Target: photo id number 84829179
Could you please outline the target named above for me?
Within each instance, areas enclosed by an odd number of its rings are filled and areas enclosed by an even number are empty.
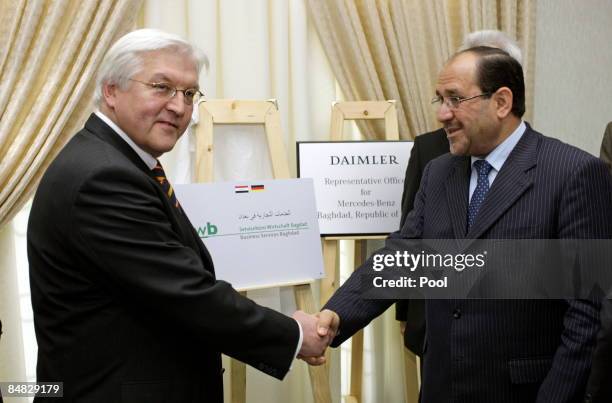
[[[63,382],[0,382],[0,395],[4,397],[63,397]]]

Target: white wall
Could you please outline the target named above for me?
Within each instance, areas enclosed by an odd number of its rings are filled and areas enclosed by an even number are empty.
[[[549,136],[555,137],[598,156],[605,125],[612,120],[612,0],[538,0],[537,4],[534,119],[533,125],[535,129]]]

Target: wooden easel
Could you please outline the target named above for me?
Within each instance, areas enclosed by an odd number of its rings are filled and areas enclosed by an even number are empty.
[[[387,101],[371,101],[335,102],[332,107],[330,134],[330,141],[341,141],[343,137],[343,128],[345,120],[364,120],[385,119],[385,140],[399,140],[399,136],[396,103],[393,99]],[[339,240],[350,240],[355,242],[355,268],[366,259],[366,240],[384,239],[384,236],[346,236],[344,237],[323,237],[323,247],[324,263],[326,275],[321,284],[321,307],[329,299],[338,286],[338,275],[339,269],[338,258]],[[352,338],[351,361],[351,372],[349,394],[346,398],[346,403],[358,403],[362,401],[363,347],[363,331],[359,331]],[[418,402],[418,375],[416,357],[408,350],[404,361],[406,372],[406,402]]]
[[[264,125],[269,152],[272,165],[273,177],[277,179],[290,179],[290,171],[281,134],[280,116],[277,105],[276,100],[259,101],[247,100],[209,100],[199,104],[199,114],[200,120],[196,130],[197,143],[196,150],[196,182],[211,182],[213,178],[213,158],[214,154],[213,137],[213,124],[249,124]],[[324,366],[316,367],[309,366],[309,374],[315,403],[331,403],[331,394],[326,370]],[[246,365],[236,360],[231,360],[231,403],[246,403]],[[316,312],[311,283],[292,285],[298,309],[311,313]]]

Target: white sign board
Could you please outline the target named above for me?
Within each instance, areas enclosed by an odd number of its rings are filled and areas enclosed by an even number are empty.
[[[224,182],[204,184],[177,185],[175,190],[182,206],[213,258],[217,278],[227,281],[240,290],[307,283],[324,276],[324,271],[312,179],[289,179],[252,182]]]
[[[298,162],[298,176],[304,178],[313,178],[317,204],[319,227],[322,235],[328,236],[341,235],[377,235],[386,234],[398,230],[401,216],[401,199],[405,174],[413,142],[407,141],[367,141],[335,142],[299,142],[297,146]]]

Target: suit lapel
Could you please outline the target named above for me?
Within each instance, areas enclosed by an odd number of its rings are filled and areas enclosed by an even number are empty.
[[[110,144],[119,151],[135,165],[141,170],[148,175],[150,175],[150,170],[138,155],[118,134],[95,114],[92,114],[85,124],[85,128],[94,135],[103,141]]]
[[[467,222],[467,205],[469,185],[470,165],[470,157],[455,157],[451,171],[446,181],[446,192],[454,236],[458,240],[465,238],[465,234]]]
[[[486,196],[474,223],[470,229],[466,237],[471,240],[478,239],[486,231],[493,226],[503,213],[507,211],[525,191],[532,186],[532,181],[526,172],[536,165],[537,151],[539,141],[537,136],[528,128],[513,150],[497,175],[489,191]]]
[[[155,185],[156,189],[158,185],[152,172],[134,150],[110,127],[95,114],[91,114],[84,127],[94,135],[103,141],[110,144],[147,175]],[[179,228],[184,242],[201,255],[205,268],[214,274],[212,259],[183,210],[173,207],[168,198],[160,191],[160,197],[171,217],[171,220],[175,226]]]

